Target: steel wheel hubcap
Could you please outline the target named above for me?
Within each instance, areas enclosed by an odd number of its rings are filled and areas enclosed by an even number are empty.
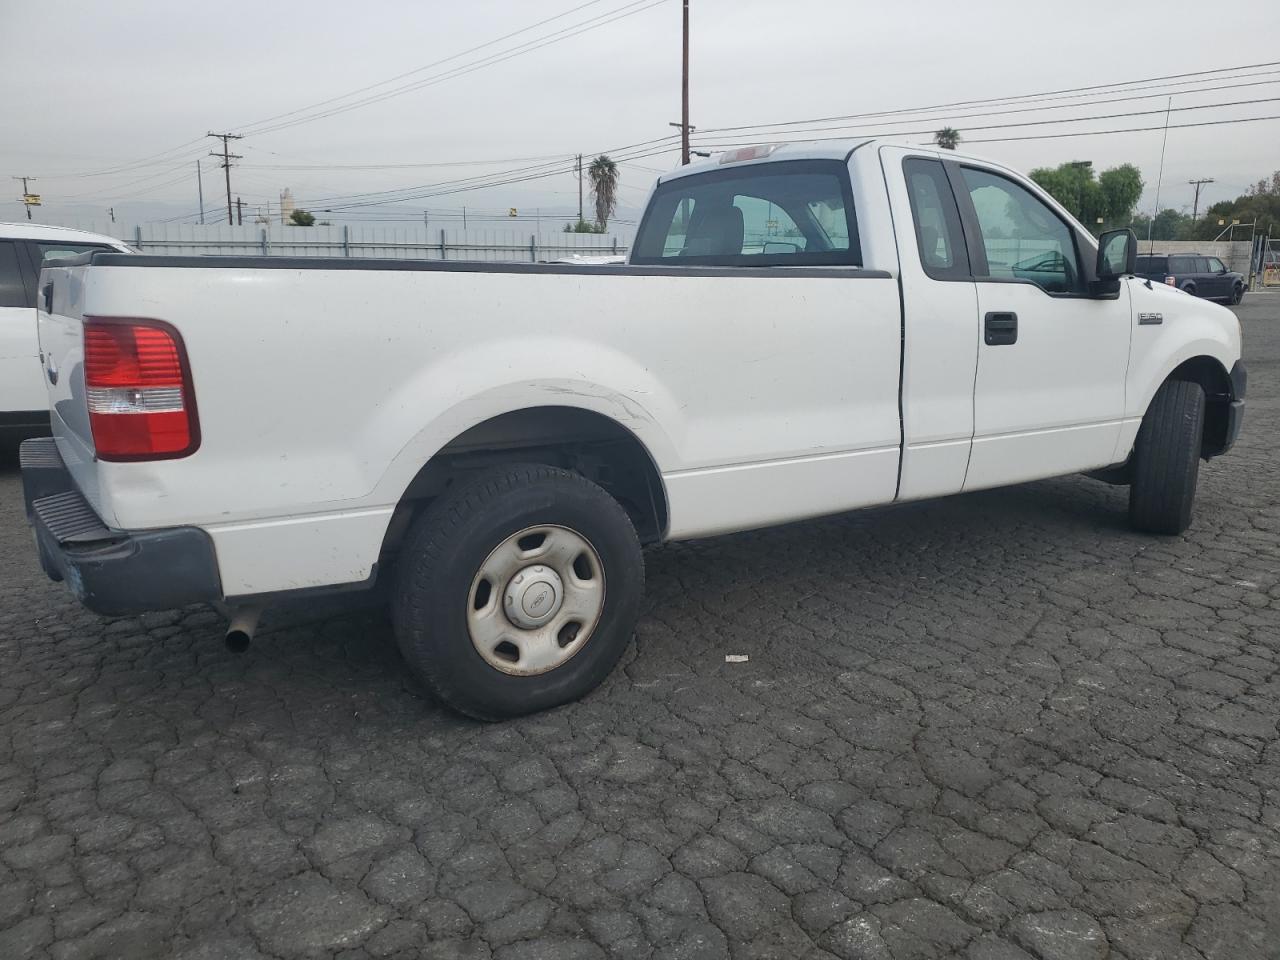
[[[477,652],[492,667],[513,676],[530,676],[545,673],[564,664],[585,645],[599,621],[604,606],[605,584],[602,562],[591,543],[578,532],[559,525],[530,526],[506,538],[490,553],[474,577],[468,599],[467,618],[469,635]]]

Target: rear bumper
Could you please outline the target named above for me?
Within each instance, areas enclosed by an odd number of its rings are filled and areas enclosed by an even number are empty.
[[[221,599],[221,586],[213,543],[204,531],[193,527],[130,531],[108,528],[76,488],[52,438],[23,441],[20,456],[27,516],[32,526],[41,565],[52,580],[66,582],[78,599],[88,608],[100,614],[119,615],[174,608],[201,601]]]

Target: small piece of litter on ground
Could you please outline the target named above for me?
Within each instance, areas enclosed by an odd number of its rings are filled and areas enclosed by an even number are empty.
[[[725,663],[740,663],[749,661],[749,655],[741,655],[731,654],[725,656]]]

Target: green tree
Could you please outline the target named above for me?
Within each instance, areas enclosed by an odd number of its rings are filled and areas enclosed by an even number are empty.
[[[1091,161],[1078,160],[1061,164],[1055,168],[1039,168],[1031,171],[1030,177],[1090,230],[1099,230],[1098,220],[1104,226],[1128,223],[1142,191],[1143,183],[1141,174],[1131,163],[1109,169],[1096,176]]]
[[[1138,169],[1133,164],[1125,164],[1104,171],[1097,177],[1103,208],[1104,225],[1121,224],[1130,218],[1141,196],[1143,188],[1143,179]]]
[[[311,226],[315,224],[315,216],[311,213],[303,209],[294,209],[290,216],[290,225],[301,226]]]
[[[619,172],[617,164],[605,154],[595,158],[588,169],[595,212],[596,222],[603,232],[616,207]]]
[[[935,132],[935,144],[943,149],[951,150],[955,150],[961,141],[962,137],[957,129],[949,127],[945,127]]]

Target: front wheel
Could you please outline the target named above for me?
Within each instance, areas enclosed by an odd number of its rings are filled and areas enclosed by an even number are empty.
[[[499,467],[442,495],[412,526],[400,559],[392,611],[397,639],[406,661],[438,697],[459,711],[479,719],[492,720],[543,710],[581,697],[602,682],[620,658],[633,634],[643,588],[644,570],[638,538],[626,513],[607,492],[579,475],[550,466],[527,464]]]
[[[1171,380],[1164,383],[1157,392],[1142,422],[1134,445],[1129,512],[1131,525],[1139,531],[1173,536],[1184,532],[1190,524],[1197,483],[1204,422],[1205,398],[1203,389],[1198,383]]]
[[[1236,283],[1233,288],[1232,294],[1230,299],[1231,305],[1238,305],[1242,302],[1244,294],[1244,288],[1242,283]]]

